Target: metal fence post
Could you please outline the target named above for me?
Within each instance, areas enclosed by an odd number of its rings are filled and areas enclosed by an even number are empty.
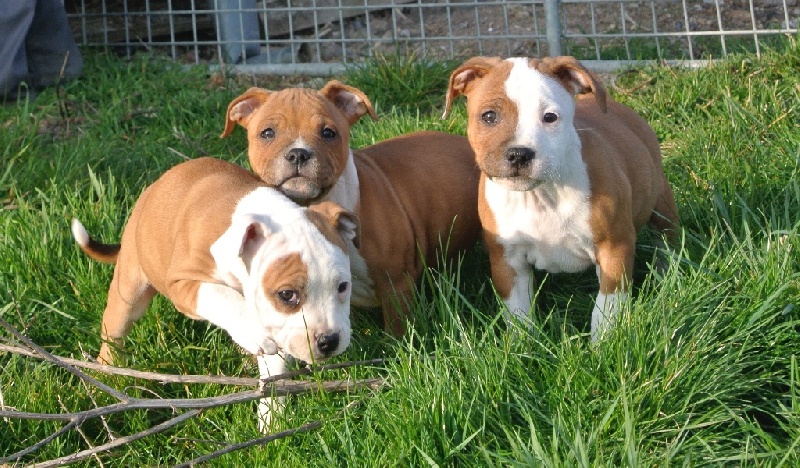
[[[544,3],[545,18],[546,24],[546,36],[548,44],[548,56],[558,56],[562,55],[561,48],[561,31],[559,15],[559,0],[545,0]]]
[[[213,0],[213,7],[217,12],[217,35],[221,44],[221,48],[228,63],[235,64],[249,57],[259,55],[260,47],[258,42],[260,33],[258,19],[256,12],[256,0]]]

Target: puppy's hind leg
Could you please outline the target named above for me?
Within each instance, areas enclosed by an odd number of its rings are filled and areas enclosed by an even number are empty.
[[[664,273],[667,269],[668,264],[665,249],[669,247],[673,248],[678,247],[680,223],[676,206],[671,188],[665,183],[665,189],[659,197],[651,215],[648,221],[648,225],[657,231],[661,237],[658,240],[654,269],[660,273]]]
[[[99,363],[108,364],[113,364],[112,346],[121,346],[124,338],[128,335],[134,322],[143,316],[156,291],[147,281],[138,264],[134,262],[133,266],[125,261],[121,257],[115,268],[114,274],[109,288],[107,304],[103,315],[101,327],[101,337],[102,343],[98,358]]]

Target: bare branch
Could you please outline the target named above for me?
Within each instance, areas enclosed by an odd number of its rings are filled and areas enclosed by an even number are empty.
[[[376,390],[385,384],[384,378],[369,379],[353,381],[349,379],[337,381],[305,382],[284,381],[272,383],[263,390],[251,390],[214,397],[182,399],[149,399],[131,398],[127,401],[79,412],[54,414],[55,413],[36,413],[4,410],[0,410],[0,417],[9,417],[21,419],[46,420],[63,420],[68,421],[79,418],[89,419],[121,412],[139,409],[205,409],[257,400],[269,396],[283,396],[304,394],[317,390],[323,392],[348,392],[363,389],[369,389]]]
[[[298,427],[244,442],[236,444],[229,445],[224,448],[181,464],[175,466],[178,468],[190,467],[195,465],[221,456],[228,453],[256,445],[262,445],[272,441],[307,432],[320,428],[323,424],[323,420],[316,420]]]
[[[111,375],[118,375],[159,382],[164,384],[169,383],[196,384],[211,384],[245,386],[257,387],[263,379],[242,377],[234,377],[215,375],[182,375],[157,373],[105,365],[92,361],[86,361],[54,355],[52,356],[74,367],[88,369]],[[273,376],[263,380],[267,383],[313,374],[315,372],[321,372],[352,367],[374,366],[387,363],[385,359],[365,360],[339,363],[315,367],[306,367],[295,371]],[[16,346],[0,344],[0,350],[37,359],[45,359],[36,352]]]
[[[55,459],[42,462],[38,462],[34,465],[39,468],[58,466],[83,460],[103,451],[107,451],[150,435],[156,434],[162,432],[187,420],[200,414],[202,410],[191,410],[167,421],[135,434],[123,437],[119,437],[109,443],[102,445],[70,455]]]
[[[316,420],[298,427],[265,436],[240,443],[229,445],[223,448],[203,456],[178,465],[175,468],[181,468],[188,467],[214,459],[231,452],[256,445],[263,445],[272,441],[307,432],[320,428],[323,424],[323,420]],[[340,416],[363,402],[363,398],[350,403],[338,413]]]
[[[56,356],[47,352],[0,317],[0,325],[9,331],[18,341],[0,336],[0,341],[10,344],[0,344],[0,350],[47,361],[79,378],[86,389],[91,385],[116,398],[120,402],[100,407],[92,397],[95,407],[89,410],[59,414],[25,412],[8,409],[0,397],[0,418],[67,421],[65,425],[46,438],[25,449],[0,459],[0,465],[17,460],[38,450],[58,437],[73,429],[80,431],[80,427],[86,420],[131,410],[186,409],[190,410],[168,421],[135,434],[116,438],[109,432],[111,442],[93,448],[85,437],[89,449],[67,456],[37,464],[37,466],[54,466],[79,461],[144,437],[161,432],[179,424],[201,413],[204,409],[252,401],[267,397],[298,395],[313,392],[349,392],[363,389],[378,390],[387,383],[383,377],[359,380],[349,379],[316,381],[294,381],[289,379],[322,371],[358,366],[385,364],[386,360],[380,359],[342,363],[325,366],[309,367],[264,379],[161,374],[138,371]],[[178,399],[140,398],[132,397],[99,381],[78,369],[83,368],[114,375],[120,375],[168,383],[192,383],[255,386],[259,388],[215,397]],[[225,453],[316,429],[323,423],[318,421],[300,427],[239,444],[230,445],[201,459],[203,460],[215,458]],[[344,412],[358,402],[353,402],[341,411]]]
[[[52,434],[33,445],[13,454],[0,458],[0,463],[4,463],[15,460],[32,453],[44,446],[59,436],[76,427],[84,421],[76,418],[71,421]]]
[[[75,429],[90,449],[94,449],[92,443],[78,424]],[[105,466],[99,456],[95,452],[94,456],[101,468]],[[68,410],[59,396],[58,398],[59,404],[64,411],[68,411]],[[88,390],[88,386],[85,381],[81,381],[84,387]],[[90,393],[90,397],[93,403],[97,406],[97,404],[93,397],[92,398]]]
[[[65,363],[54,356],[36,344],[31,340],[19,332],[0,316],[0,324],[5,328],[15,337],[31,349],[35,351],[52,363],[81,379],[93,385],[111,395],[121,401],[126,401],[130,398],[125,394],[95,379],[81,371],[75,367]]]

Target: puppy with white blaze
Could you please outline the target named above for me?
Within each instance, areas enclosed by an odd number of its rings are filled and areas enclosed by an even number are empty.
[[[592,311],[591,338],[597,340],[629,296],[637,233],[647,223],[671,243],[676,243],[679,223],[676,205],[664,172],[658,139],[648,123],[631,109],[611,99],[600,82],[572,56],[538,59],[522,58],[473,57],[451,73],[446,101],[445,118],[455,98],[463,94],[467,97],[468,137],[481,171],[479,190],[479,211],[485,246],[489,252],[493,282],[512,317],[527,318],[533,303],[532,267],[554,273],[582,271],[594,266],[599,282],[599,291]]]
[[[268,187],[253,174],[234,164],[210,158],[199,158],[174,166],[146,189],[136,203],[123,232],[120,245],[102,244],[92,239],[78,220],[73,220],[72,233],[81,249],[95,260],[116,264],[101,325],[102,346],[98,358],[101,363],[113,363],[113,346],[120,346],[136,320],[141,319],[156,292],[166,296],[178,311],[193,319],[204,319],[224,329],[239,346],[256,356],[262,378],[286,372],[286,358],[294,357],[307,362],[320,362],[343,352],[349,344],[351,335],[350,318],[351,273],[347,248],[349,242],[357,242],[357,218],[334,203],[323,203],[307,208],[300,207],[275,189]],[[260,427],[263,431],[269,422],[271,401],[267,399],[259,403]]]

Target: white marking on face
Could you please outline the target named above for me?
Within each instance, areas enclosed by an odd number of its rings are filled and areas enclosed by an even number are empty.
[[[630,296],[625,292],[617,292],[609,294],[598,293],[592,313],[591,322],[591,339],[593,342],[597,341],[613,322],[615,318],[628,300]]]
[[[574,96],[557,80],[530,67],[528,58],[510,58],[513,65],[504,86],[506,95],[516,105],[518,112],[516,130],[512,141],[508,143],[508,147],[524,147],[532,149],[535,154],[534,159],[519,173],[536,181],[549,181],[565,184],[571,184],[584,178],[585,168],[581,154],[581,143],[573,124],[575,109]],[[552,122],[546,121],[552,114],[557,119]]]
[[[253,255],[248,268],[237,254],[236,239],[242,239],[241,235],[222,236],[211,248],[218,266],[215,277],[222,278],[236,276],[251,317],[257,317],[269,337],[276,342],[279,348],[288,354],[308,362],[324,359],[343,352],[350,343],[350,283],[352,282],[348,255],[327,239],[305,215],[305,209],[298,206],[274,189],[260,188],[246,196],[240,201],[232,217],[232,228],[243,219],[263,220],[266,235]],[[307,281],[303,288],[302,304],[297,312],[288,314],[277,310],[270,298],[266,297],[263,282],[264,274],[271,265],[293,253],[299,254],[306,267]],[[335,334],[339,337],[336,349],[327,353],[321,352],[317,346],[317,336]],[[224,242],[234,242],[233,246],[223,249]],[[343,292],[339,289],[344,282],[349,286]],[[263,212],[268,206],[268,215],[253,214]]]
[[[312,150],[311,146],[306,143],[302,137],[298,137],[292,144],[287,147],[290,148],[298,148],[303,149]]]
[[[310,223],[300,219],[296,219],[281,227],[280,234],[271,236],[281,239],[270,240],[260,256],[254,259],[252,269],[253,279],[249,288],[245,287],[245,296],[248,290],[252,291],[253,302],[263,315],[275,339],[286,353],[308,362],[320,361],[345,350],[350,340],[350,309],[351,277],[348,255],[330,242]],[[264,290],[260,279],[276,258],[285,255],[290,252],[297,252],[307,266],[308,280],[303,292],[304,296],[301,308],[292,314],[274,311],[270,299],[265,296],[274,292]],[[327,355],[320,352],[315,345],[318,336],[331,333],[338,334],[338,344],[336,350]],[[339,294],[339,288],[345,282],[347,286],[344,294]],[[278,250],[268,245],[281,245]]]

